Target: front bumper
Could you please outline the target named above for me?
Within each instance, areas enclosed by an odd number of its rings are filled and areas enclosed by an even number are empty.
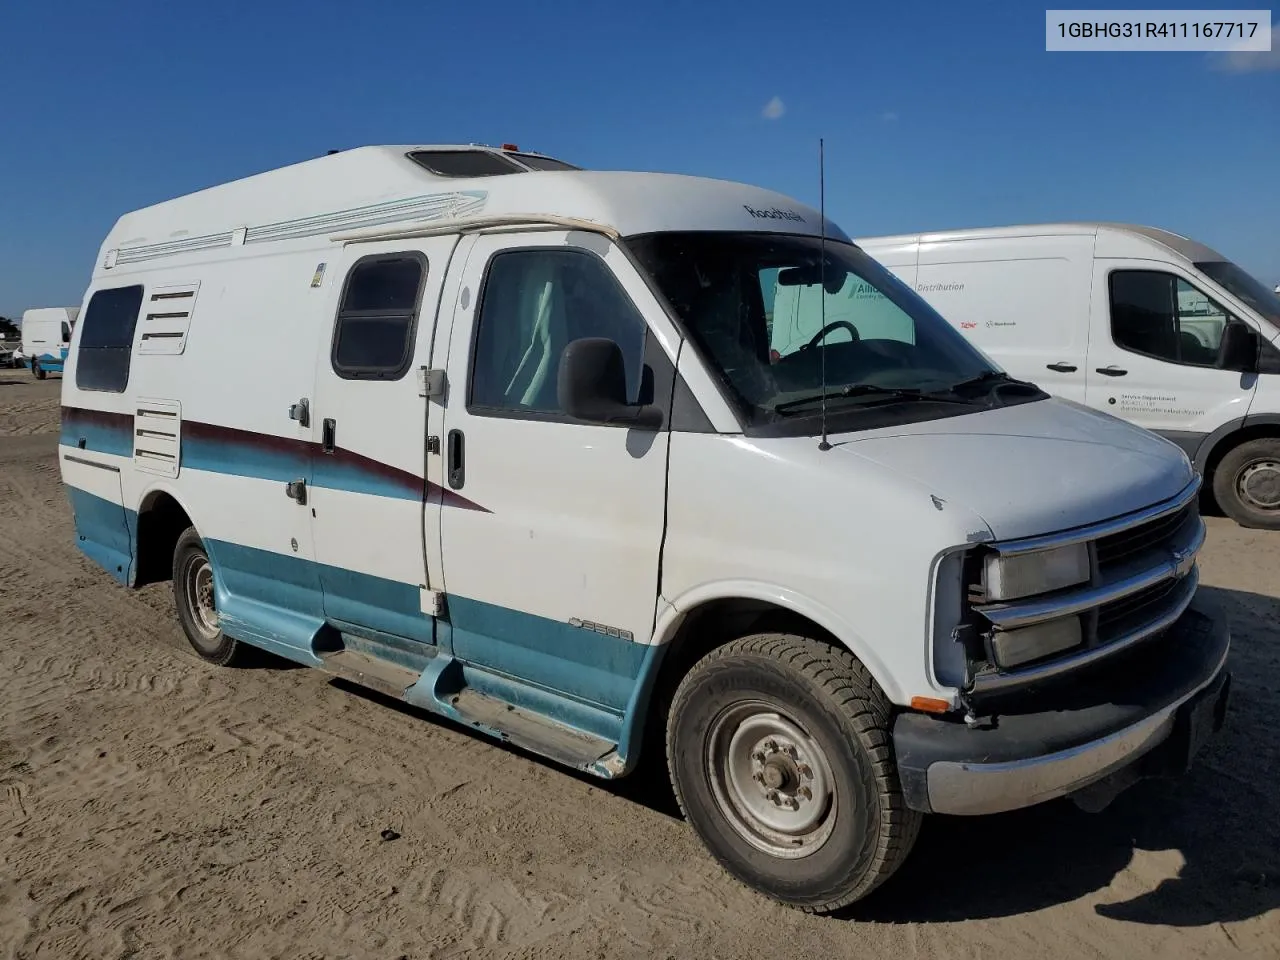
[[[899,771],[907,805],[923,812],[975,815],[1013,810],[1071,794],[1083,798],[1117,792],[1142,777],[1176,775],[1185,771],[1203,743],[1223,726],[1231,675],[1224,669],[1231,640],[1225,617],[1196,600],[1165,634],[1128,657],[1107,660],[1105,667],[1078,678],[1064,688],[1034,691],[975,726],[919,713],[900,713],[892,729]]]

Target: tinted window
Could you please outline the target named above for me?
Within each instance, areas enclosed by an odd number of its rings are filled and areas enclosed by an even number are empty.
[[[557,380],[561,354],[571,340],[586,337],[605,337],[616,341],[623,351],[630,402],[639,400],[646,329],[642,316],[607,266],[596,256],[580,251],[547,249],[504,252],[492,258],[484,285],[473,358],[470,403],[475,407],[517,412],[558,413]]]
[[[482,150],[467,150],[465,151],[417,151],[409,154],[409,158],[433,174],[446,177],[478,177],[525,172],[522,168],[498,154]]]
[[[1118,347],[1165,361],[1186,365],[1213,366],[1216,362],[1224,328],[1233,318],[1229,312],[1188,282],[1172,274],[1156,271],[1116,271],[1110,277],[1111,317],[1113,339]]]
[[[418,255],[398,254],[367,258],[358,262],[349,274],[336,321],[332,358],[333,367],[339,375],[349,379],[396,379],[403,375],[409,364],[421,288],[426,274],[426,262]]]
[[[80,389],[110,392],[124,392],[128,382],[134,333],[143,297],[143,287],[139,285],[98,291],[91,298],[85,316],[76,364],[76,383]]]
[[[527,154],[517,153],[512,155],[534,170],[555,171],[577,170],[581,168],[549,157]]]
[[[61,325],[61,343],[69,343],[71,338],[71,328],[67,322],[63,322]]]

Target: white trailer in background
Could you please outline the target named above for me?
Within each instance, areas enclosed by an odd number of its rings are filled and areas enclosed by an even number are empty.
[[[49,372],[62,373],[80,307],[55,307],[51,308],[33,308],[24,312],[21,324],[23,364],[30,368],[37,378],[44,380]]]

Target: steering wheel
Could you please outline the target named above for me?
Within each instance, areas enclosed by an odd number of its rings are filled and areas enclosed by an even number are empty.
[[[850,333],[853,340],[859,340],[860,336],[856,327],[846,320],[838,320],[827,324],[807,343],[799,349],[806,350],[812,348],[820,342],[831,332],[842,327],[847,329]]]

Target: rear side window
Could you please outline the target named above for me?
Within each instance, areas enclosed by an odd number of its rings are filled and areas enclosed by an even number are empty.
[[[141,285],[100,290],[91,297],[84,319],[76,365],[76,384],[80,389],[97,391],[123,393],[128,383],[133,340],[144,292]]]
[[[346,379],[400,379],[411,363],[413,338],[423,285],[427,274],[427,262],[419,253],[404,253],[363,258],[356,263],[348,276],[336,320],[331,364],[338,375]]]
[[[69,343],[71,339],[71,328],[67,322],[62,322],[61,327],[61,343]]]

